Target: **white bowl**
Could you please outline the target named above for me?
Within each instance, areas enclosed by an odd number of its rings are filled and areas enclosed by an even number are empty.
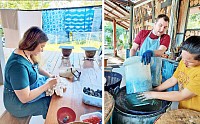
[[[98,97],[97,97],[90,95],[84,93],[82,89],[83,98],[82,96],[82,101],[86,104],[98,107],[102,107],[102,98]]]

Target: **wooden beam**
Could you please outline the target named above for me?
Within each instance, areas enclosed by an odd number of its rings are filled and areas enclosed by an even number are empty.
[[[141,6],[146,4],[152,1],[153,0],[141,0],[141,1],[137,3],[134,5],[134,9]]]
[[[135,6],[141,4],[147,0],[140,0],[133,5]]]
[[[105,0],[104,4],[105,3],[106,3],[114,7],[119,7],[117,8],[121,10],[119,11],[123,11],[123,13],[127,13],[125,12],[129,13],[130,12],[126,9],[115,3],[109,0]]]
[[[117,22],[117,24],[121,26],[127,30],[130,28],[126,25],[125,25],[122,23]]]
[[[111,8],[115,11],[116,11],[122,15],[126,16],[127,15],[116,8],[114,8],[108,4],[106,2],[104,6],[105,6],[106,9],[106,5],[107,6]]]
[[[110,15],[114,15],[111,17],[113,19],[111,20],[116,19],[123,19],[123,17],[119,17],[119,16],[113,13],[106,9],[103,9],[108,12],[109,14],[106,14],[108,17],[109,15],[110,14]],[[126,22],[128,23],[127,20]]]
[[[128,30],[129,26],[128,28],[128,24],[125,24],[120,21],[117,22],[116,20],[116,23],[120,26],[127,30]],[[104,18],[104,20],[108,21],[113,22],[113,20],[116,18],[111,18],[107,15],[105,15]],[[124,21],[123,20],[123,22],[124,22]]]
[[[110,1],[115,2],[121,4],[125,6],[130,6],[135,4],[130,0],[125,1],[127,0],[112,0]]]

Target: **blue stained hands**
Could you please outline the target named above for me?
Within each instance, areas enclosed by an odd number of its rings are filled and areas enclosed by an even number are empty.
[[[151,62],[151,58],[154,54],[154,52],[152,50],[148,50],[144,52],[142,56],[141,62],[145,64],[143,65],[147,65]]]

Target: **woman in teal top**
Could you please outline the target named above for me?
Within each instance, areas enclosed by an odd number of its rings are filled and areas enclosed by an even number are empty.
[[[44,32],[40,29],[37,27],[30,27],[25,33],[19,45],[19,48],[13,51],[13,52],[8,60],[6,64],[5,71],[4,94],[3,99],[4,97],[4,105],[7,111],[11,113],[13,115],[17,117],[34,116],[38,115],[42,115],[45,120],[48,109],[51,97],[45,96],[45,91],[50,88],[51,88],[56,85],[57,81],[57,78],[56,78],[47,72],[38,67],[38,64],[35,58],[39,53],[43,51],[43,48],[48,40],[48,38]],[[48,80],[46,79],[51,78]]]

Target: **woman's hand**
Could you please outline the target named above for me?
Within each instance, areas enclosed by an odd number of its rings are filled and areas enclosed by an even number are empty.
[[[49,78],[55,78],[57,76],[53,75],[50,74]]]
[[[56,78],[50,78],[47,83],[48,87],[48,89],[50,89],[54,87],[55,87],[58,82],[58,77],[54,77]]]

